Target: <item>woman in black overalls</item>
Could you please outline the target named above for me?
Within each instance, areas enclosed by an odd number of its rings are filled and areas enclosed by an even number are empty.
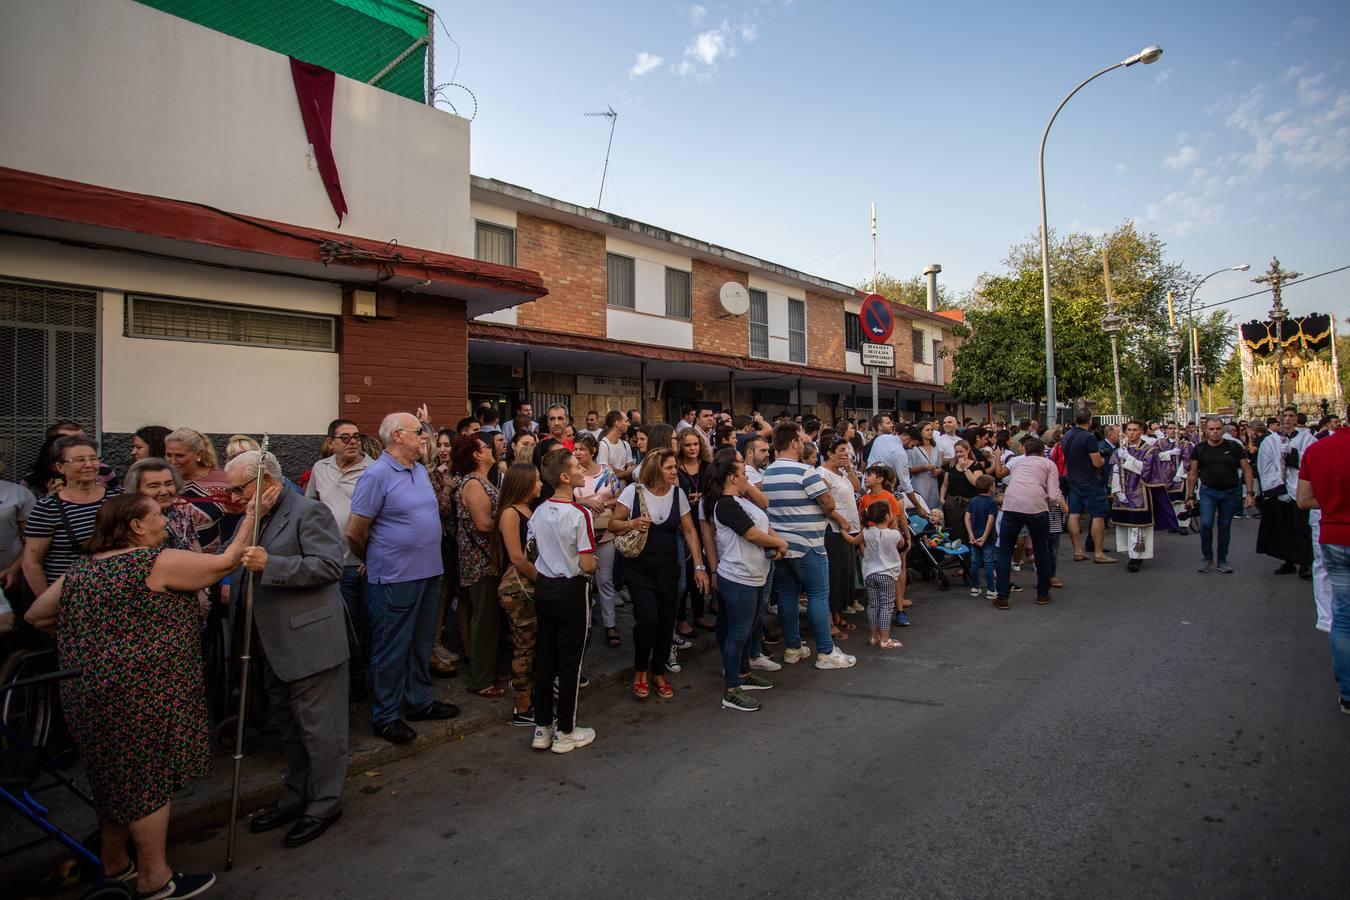
[[[646,543],[640,555],[631,559],[620,554],[615,557],[633,604],[635,661],[633,692],[639,700],[647,698],[653,684],[659,696],[670,699],[674,693],[665,675],[678,601],[676,594],[681,563],[676,536],[682,534],[695,559],[702,560],[699,538],[693,523],[688,498],[678,484],[676,455],[670,449],[653,450],[645,456],[638,480],[620,495],[608,527],[616,535],[635,530],[646,531]],[[699,591],[708,590],[708,575],[700,561],[693,576]]]

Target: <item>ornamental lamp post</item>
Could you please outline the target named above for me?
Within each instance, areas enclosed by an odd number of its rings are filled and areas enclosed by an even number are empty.
[[[1167,340],[1167,349],[1172,358],[1173,392],[1173,413],[1180,420],[1186,417],[1181,405],[1179,374],[1179,358],[1181,350],[1181,338],[1174,328],[1170,333]]]
[[[1123,326],[1123,318],[1116,313],[1114,300],[1108,296],[1106,307],[1106,313],[1102,320],[1102,329],[1110,336],[1114,380],[1116,415],[1123,415],[1123,404],[1118,357],[1118,334]]]
[[[1052,309],[1048,251],[1048,221],[1045,184],[1045,150],[1050,130],[1061,110],[1074,95],[1085,86],[1099,77],[1118,68],[1134,66],[1139,63],[1151,64],[1157,61],[1164,51],[1156,45],[1150,45],[1134,55],[1104,68],[1083,81],[1065,96],[1052,114],[1044,130],[1040,144],[1039,168],[1041,225],[1041,254],[1042,260],[1047,410],[1054,422],[1058,422],[1057,387],[1054,362]]]

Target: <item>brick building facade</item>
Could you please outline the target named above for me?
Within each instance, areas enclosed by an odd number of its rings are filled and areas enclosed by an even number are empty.
[[[583,208],[498,181],[474,177],[471,196],[478,259],[537,270],[549,292],[543,299],[469,321],[468,391],[474,402],[494,402],[504,416],[528,397],[538,414],[547,403],[565,402],[578,420],[589,410],[646,407],[649,420],[669,419],[684,405],[704,404],[737,412],[803,409],[827,418],[871,412],[870,377],[860,365],[856,316],[863,295],[854,288],[600,210]],[[894,306],[896,369],[880,378],[879,406],[911,417],[957,410],[946,388],[951,372],[939,348],[955,346],[957,321],[905,306]],[[722,293],[733,284],[750,300],[748,310],[724,306]]]

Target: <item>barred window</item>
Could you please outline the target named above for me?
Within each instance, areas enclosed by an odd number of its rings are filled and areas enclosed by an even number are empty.
[[[607,303],[611,306],[635,310],[635,263],[632,258],[610,253],[607,257]]]
[[[510,266],[515,266],[515,231],[511,228],[479,221],[476,223],[475,242],[475,259]]]
[[[926,362],[925,345],[925,336],[922,329],[912,329],[912,346],[913,362],[917,364],[922,364]]]
[[[768,358],[769,352],[768,306],[767,292],[750,288],[749,293],[750,300],[749,315],[749,336],[750,340],[749,355],[755,358]]]
[[[846,351],[859,352],[862,341],[862,335],[859,314],[846,312],[844,316]]]
[[[228,304],[128,295],[126,299],[126,336],[135,338],[158,339],[330,352],[335,352],[335,322],[332,316],[263,309]]]
[[[691,318],[691,273],[677,269],[665,268],[665,316],[686,319]]]
[[[789,348],[789,361],[795,363],[806,364],[807,358],[805,301],[800,299],[788,298],[788,326]]]

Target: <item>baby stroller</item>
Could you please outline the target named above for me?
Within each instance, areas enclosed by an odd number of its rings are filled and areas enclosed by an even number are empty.
[[[936,579],[939,591],[947,591],[950,586],[950,577],[955,574],[968,584],[968,561],[970,549],[947,531],[932,523],[922,516],[910,513],[908,520],[913,536],[908,557],[910,569],[925,580]]]
[[[0,732],[4,739],[4,750],[0,752],[0,800],[15,810],[43,833],[72,852],[94,885],[83,897],[87,900],[112,900],[116,898],[129,898],[134,894],[130,885],[107,879],[99,854],[87,846],[92,840],[81,842],[47,818],[50,810],[34,796],[35,784],[45,773],[92,807],[94,801],[60,769],[45,749],[35,746],[0,721]],[[0,687],[0,696],[8,696],[11,692],[40,686],[51,689],[59,680],[80,676],[80,671],[73,669],[46,673],[10,682]],[[35,842],[6,851],[18,852],[40,843],[44,837]]]

